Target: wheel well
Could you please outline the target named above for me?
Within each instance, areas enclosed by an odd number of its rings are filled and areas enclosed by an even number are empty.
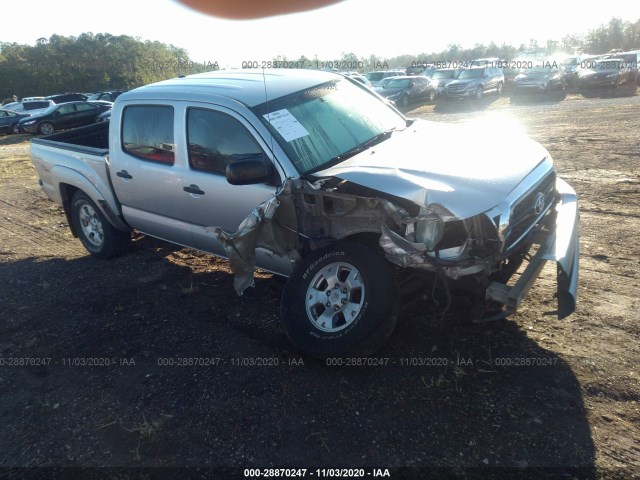
[[[360,232],[362,233],[357,233],[344,238],[344,240],[363,245],[383,255],[384,253],[382,249],[379,244],[380,233],[372,232]]]
[[[67,184],[61,183],[59,187],[63,207],[68,224],[72,234],[74,237],[78,237],[78,234],[75,230],[73,222],[71,216],[71,201],[76,191],[81,190],[74,186]]]

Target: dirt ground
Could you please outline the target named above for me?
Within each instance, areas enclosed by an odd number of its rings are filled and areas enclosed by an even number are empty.
[[[511,101],[488,97],[480,105],[452,104],[417,107],[407,115],[445,122],[476,122],[480,127],[505,129],[505,145],[478,145],[479,159],[492,148],[507,148],[510,129],[520,127],[550,150],[560,175],[579,192],[581,211],[581,266],[578,311],[562,322],[553,317],[555,268],[548,265],[518,314],[503,322],[479,326],[464,325],[465,311],[454,307],[443,319],[435,308],[405,310],[392,340],[377,355],[379,366],[334,366],[302,356],[289,345],[278,319],[282,280],[258,272],[255,287],[237,298],[225,261],[138,235],[127,255],[108,261],[94,260],[70,234],[63,212],[44,197],[28,157],[28,136],[0,136],[0,478],[25,478],[37,471],[52,479],[54,470],[36,470],[32,467],[127,467],[111,469],[68,470],[60,477],[123,478],[184,478],[195,471],[199,478],[243,478],[245,468],[306,468],[305,478],[336,476],[315,469],[362,468],[370,478],[374,467],[390,470],[391,478],[505,478],[640,478],[639,342],[640,270],[637,241],[640,230],[640,97],[631,91],[585,97],[575,94]],[[139,467],[191,467],[187,470],[146,470]]]

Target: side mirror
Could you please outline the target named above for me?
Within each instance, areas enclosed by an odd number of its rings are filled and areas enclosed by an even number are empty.
[[[271,162],[262,152],[258,154],[233,155],[226,167],[226,178],[229,184],[236,185],[246,185],[264,183],[270,182],[273,178],[274,172],[274,168]]]

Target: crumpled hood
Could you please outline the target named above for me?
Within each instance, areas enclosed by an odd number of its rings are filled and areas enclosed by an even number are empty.
[[[487,211],[496,206],[549,154],[541,145],[523,135],[505,134],[496,127],[494,136],[488,135],[487,130],[471,126],[417,120],[403,131],[394,132],[389,139],[337,165],[316,173],[318,177],[333,176],[389,194],[410,200],[419,205],[440,204],[459,218],[466,218]]]

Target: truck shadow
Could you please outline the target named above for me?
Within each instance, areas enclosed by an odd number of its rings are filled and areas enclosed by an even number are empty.
[[[76,465],[266,466],[276,463],[308,468],[380,466],[438,468],[463,474],[535,472],[538,479],[548,472],[557,478],[591,470],[596,455],[579,382],[565,360],[534,342],[514,321],[482,326],[464,326],[465,310],[455,308],[443,317],[438,310],[404,311],[395,335],[373,359],[314,360],[299,354],[290,345],[279,323],[279,300],[282,282],[263,272],[257,272],[255,285],[238,298],[225,262],[155,240],[141,239],[133,245],[133,253],[105,262],[86,257],[74,259],[34,258],[0,264],[3,297],[0,353],[5,357],[50,358],[49,364],[2,370],[3,396],[0,418],[6,429],[0,444],[2,461],[31,466],[68,464],[68,452],[73,451]],[[85,359],[108,359],[109,366],[83,365]]]

